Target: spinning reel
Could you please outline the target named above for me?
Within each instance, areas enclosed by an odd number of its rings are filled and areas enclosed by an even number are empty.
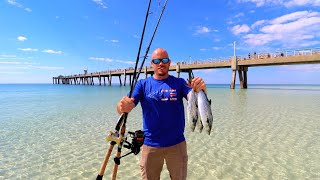
[[[135,155],[137,155],[140,151],[141,146],[143,145],[144,139],[144,132],[140,130],[136,130],[138,131],[132,132],[128,131],[128,134],[124,139],[124,142],[123,147],[124,147],[131,150],[130,152],[120,157],[116,157],[114,158],[114,162],[118,165],[120,165],[120,159],[132,153]],[[118,133],[113,133],[111,131],[107,138],[107,140],[115,142],[118,144],[120,144],[121,140],[119,137]],[[130,136],[131,140],[131,144],[128,140],[127,142],[128,135],[131,135]]]

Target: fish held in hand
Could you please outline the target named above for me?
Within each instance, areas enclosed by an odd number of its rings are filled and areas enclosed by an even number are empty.
[[[213,119],[211,107],[211,100],[209,101],[206,94],[201,90],[198,94],[197,101],[198,105],[199,113],[201,120],[202,124],[204,128],[207,132],[210,136],[210,134],[212,127]]]
[[[198,109],[197,100],[197,96],[196,92],[192,89],[190,93],[190,95],[188,100],[187,109],[187,113],[189,124],[189,126],[192,132],[193,132],[197,124],[198,118]]]
[[[198,132],[200,132],[201,133],[203,129],[203,125],[201,120],[198,120],[196,125]]]

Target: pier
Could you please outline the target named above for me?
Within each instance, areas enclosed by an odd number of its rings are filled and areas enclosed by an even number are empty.
[[[272,53],[263,53],[259,54],[253,53],[246,56],[234,56],[226,58],[220,59],[211,59],[204,61],[199,61],[195,60],[189,63],[185,61],[178,62],[173,64],[173,62],[169,68],[169,71],[176,71],[178,77],[180,77],[180,73],[184,72],[189,74],[189,77],[193,70],[209,69],[224,68],[231,68],[232,72],[231,75],[231,79],[230,88],[233,89],[235,88],[236,77],[238,71],[239,80],[241,89],[245,89],[248,87],[247,83],[248,73],[249,67],[266,66],[291,65],[308,64],[320,64],[320,48],[316,48],[314,49],[309,49],[289,51]],[[97,78],[99,85],[106,85],[106,82],[110,87],[112,84],[112,78],[119,78],[120,86],[126,86],[127,77],[129,77],[129,85],[131,85],[132,80],[134,72],[134,68],[128,68],[126,69],[122,69],[98,72],[88,73],[86,69],[83,74],[77,74],[66,76],[61,75],[53,78],[53,84],[71,84],[94,85],[94,78]],[[154,73],[152,67],[145,66],[141,71],[146,78]]]

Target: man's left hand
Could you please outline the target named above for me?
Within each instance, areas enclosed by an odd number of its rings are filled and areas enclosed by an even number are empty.
[[[206,85],[202,78],[198,77],[195,78],[190,81],[192,82],[188,81],[188,85],[195,91],[198,92],[202,90],[206,93]]]

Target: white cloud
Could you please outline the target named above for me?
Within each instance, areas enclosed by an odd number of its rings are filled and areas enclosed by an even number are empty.
[[[118,43],[120,41],[118,40],[109,40],[114,43]]]
[[[0,56],[0,60],[20,60],[25,59],[27,58],[19,57],[15,56],[17,55],[11,55],[1,54]]]
[[[0,75],[1,74],[13,75],[18,74],[25,74],[25,72],[9,71],[0,71]]]
[[[246,33],[250,31],[250,27],[248,25],[244,24],[245,25],[237,25],[231,28],[231,31],[236,35],[240,34],[241,33]]]
[[[289,23],[277,24],[273,24],[265,26],[260,29],[261,32],[266,33],[270,33],[285,34],[298,32],[307,31],[306,28],[310,28],[314,30],[315,30],[315,27],[313,26],[320,27],[320,17],[311,17],[309,18],[302,18],[295,21]],[[284,32],[286,33],[283,33]]]
[[[210,49],[204,48],[202,48],[198,50],[202,51],[208,51]]]
[[[212,47],[213,50],[219,50],[223,48],[220,47]]]
[[[275,1],[280,1],[278,0],[238,0],[239,3],[246,2],[250,2],[256,4],[257,7],[260,7],[268,3],[268,4],[271,3],[275,3]]]
[[[246,29],[239,25],[233,27],[231,30],[234,34],[242,36],[244,42],[249,45],[254,46],[262,46],[268,44],[281,44],[285,48],[296,48],[305,47],[308,45],[315,45],[319,44],[319,40],[320,18],[320,13],[312,11],[300,11],[288,14],[272,19],[268,20],[263,20],[257,21],[251,25],[251,30],[250,34],[246,34]]]
[[[57,51],[49,49],[45,49],[47,50],[43,50],[42,52],[52,54],[62,54],[62,51]]]
[[[227,24],[231,24],[235,23],[231,20],[227,21]]]
[[[33,11],[29,8],[26,8],[21,4],[17,2],[15,1],[17,0],[7,0],[7,1],[9,4],[19,8],[21,8],[28,12],[32,12]]]
[[[30,65],[24,66],[16,66],[10,65],[4,66],[0,65],[0,70],[7,71],[14,70],[18,70],[16,69],[21,70],[30,69],[28,66]]]
[[[63,52],[62,51],[58,51],[50,49],[46,49],[41,51],[42,52],[52,54],[62,54]],[[18,48],[19,50],[24,51],[28,51],[33,52],[38,51],[38,49],[30,48]]]
[[[304,6],[309,5],[316,6],[320,6],[320,1],[318,0],[289,0],[291,1],[286,1],[284,4],[284,6],[288,7],[297,6]]]
[[[29,8],[25,8],[24,10],[28,12],[32,12],[33,11]]]
[[[219,30],[211,29],[208,27],[202,26],[198,26],[196,30],[196,33],[194,34],[203,34],[213,32],[219,32],[217,31]]]
[[[118,40],[114,40],[116,39],[112,40],[104,40],[107,42],[118,43],[120,41]]]
[[[238,3],[248,2],[256,4],[257,7],[267,6],[274,5],[281,5],[287,7],[302,6],[306,6],[310,5],[315,6],[320,6],[320,1],[318,0],[237,0]]]
[[[119,60],[114,60],[110,58],[106,58],[96,57],[91,57],[88,59],[101,61],[112,62],[116,62],[128,64],[135,64],[135,62],[133,61]]]
[[[21,8],[24,7],[22,5],[18,3],[14,0],[7,0],[8,3],[14,6]]]
[[[245,15],[244,14],[244,13],[239,13],[237,14],[233,17],[238,18]]]
[[[24,51],[38,51],[38,49],[28,48],[18,48],[19,50]]]
[[[20,64],[29,65],[36,64],[38,63],[26,62],[11,61],[2,62],[4,61],[1,62],[0,60],[0,64],[16,65],[22,65]]]
[[[248,34],[243,37],[244,38],[246,43],[252,46],[263,45],[268,43],[276,39],[276,37],[272,37],[272,35],[268,34]]]
[[[16,38],[20,41],[24,41],[28,39],[27,38],[23,36],[19,36]]]
[[[223,48],[220,47],[213,47],[209,48],[204,48],[198,49],[201,51],[206,51],[219,50]]]
[[[18,56],[14,55],[0,54],[0,58],[16,58]]]
[[[298,11],[300,12],[296,12],[281,16],[272,20],[271,22],[270,20],[270,24],[279,24],[287,22],[292,22],[301,18],[305,18],[309,17],[318,16],[319,14],[318,12],[306,11]]]
[[[32,65],[28,64],[21,64],[17,63],[19,64],[9,64],[6,66],[1,66],[0,64],[0,69],[2,69],[8,72],[10,72],[10,70],[25,70],[34,69],[51,70],[60,70],[65,68],[63,67],[47,66]]]
[[[109,58],[105,58],[95,57],[91,57],[88,59],[93,60],[97,60],[101,61],[112,62],[113,60]]]
[[[251,28],[253,29],[262,25],[267,22],[264,20],[258,20],[260,21],[256,21],[253,25],[252,23]]]
[[[203,33],[209,33],[210,31],[211,30],[207,27],[199,27],[197,31],[196,32],[200,34]]]
[[[135,62],[131,61],[126,61],[120,60],[116,60],[116,62],[118,62],[128,64],[135,64]]]
[[[100,7],[106,9],[104,8],[108,8],[107,7],[103,1],[104,0],[93,0],[93,2],[94,2]]]

